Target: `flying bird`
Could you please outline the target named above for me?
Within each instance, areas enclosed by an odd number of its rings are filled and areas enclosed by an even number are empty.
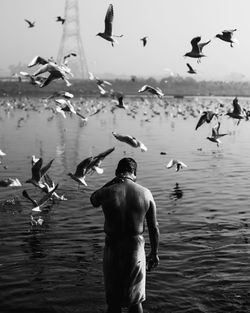
[[[197,58],[197,62],[200,63],[201,61],[200,59],[205,56],[202,52],[203,49],[205,45],[209,44],[211,40],[208,41],[203,43],[199,43],[201,39],[201,38],[199,35],[191,40],[192,49],[191,51],[186,53],[184,56],[187,57]]]
[[[35,26],[35,22],[36,21],[32,22],[26,19],[24,20],[28,23],[28,27],[31,28]]]
[[[234,32],[238,29],[233,29],[231,30],[225,30],[221,32],[223,33],[219,34],[218,34],[214,37],[221,39],[222,41],[229,42],[231,47],[233,47],[233,44],[238,44],[238,40],[233,38],[233,36]]]
[[[167,167],[168,169],[173,167],[176,166],[176,171],[178,171],[184,167],[187,167],[187,165],[181,161],[175,159],[171,159],[169,163],[166,165],[166,169]]]
[[[75,173],[73,173],[69,172],[68,175],[80,185],[81,184],[85,186],[87,186],[87,184],[85,180],[86,175],[88,170],[89,170],[89,166],[93,160],[93,157],[88,157],[79,163],[76,168]]]
[[[113,147],[101,153],[96,156],[94,156],[92,160],[88,166],[87,169],[87,174],[90,173],[94,172],[94,171],[99,174],[102,174],[104,170],[100,166],[102,162],[104,159],[105,158],[115,150],[115,147]]]
[[[52,195],[58,187],[58,183],[50,192],[46,194],[38,201],[35,200],[30,197],[26,190],[23,190],[23,191],[22,195],[30,201],[33,205],[32,211],[39,212],[41,212],[43,207],[51,197]]]
[[[147,151],[147,147],[140,141],[134,137],[129,135],[123,135],[113,132],[112,131],[113,136],[118,140],[122,142],[124,142],[135,148],[138,148],[138,146],[141,150],[143,152]]]
[[[26,72],[21,71],[20,74],[21,75],[29,79],[29,83],[35,86],[41,87],[41,86],[45,81],[47,78],[48,77],[40,76],[35,77]]]
[[[149,37],[146,36],[139,39],[142,41],[143,45],[143,47],[145,47],[147,43],[147,38]]]
[[[65,19],[60,16],[57,16],[56,22],[61,22],[61,24],[64,24],[65,23]]]
[[[225,114],[232,118],[237,119],[238,119],[238,121],[237,125],[239,125],[241,119],[243,119],[247,116],[246,115],[244,111],[241,107],[238,102],[238,98],[236,97],[235,97],[232,104],[233,106],[233,110],[232,112],[228,112]]]
[[[99,36],[106,40],[111,42],[111,43],[113,47],[115,42],[116,43],[118,42],[113,38],[116,37],[123,37],[123,35],[117,36],[112,34],[112,27],[114,14],[113,10],[113,6],[114,5],[110,4],[107,10],[105,18],[105,27],[104,32],[100,32],[96,35]]]
[[[201,117],[200,117],[195,129],[196,130],[203,124],[206,122],[206,123],[210,123],[214,116],[218,117],[218,114],[210,110],[206,111],[202,112],[202,113]]]
[[[104,80],[96,76],[91,72],[87,72],[89,73],[89,79],[92,80],[96,80],[97,85],[103,87],[105,87],[105,85],[113,85],[108,81]]]
[[[189,70],[187,72],[191,74],[197,74],[196,69],[195,71],[189,63],[186,63],[187,66]]]
[[[224,136],[228,134],[224,133],[226,134],[219,134],[220,122],[218,122],[218,124],[214,127],[212,129],[212,136],[210,137],[208,137],[206,138],[212,142],[218,143],[217,144],[218,148],[220,146],[218,145],[222,142],[219,140],[219,138]]]
[[[41,180],[43,176],[44,176],[51,166],[53,161],[55,161],[52,159],[46,166],[42,167],[43,161],[42,157],[41,159],[40,157],[39,160],[34,163],[31,170],[32,172],[32,178],[31,178],[27,180],[26,179],[26,183],[32,183],[34,186],[39,187],[41,188],[42,184]]]
[[[47,60],[39,56],[35,56],[32,60],[28,65],[28,67],[32,67],[38,64],[42,66],[31,76],[35,77],[46,72],[50,73],[46,80],[39,86],[41,88],[50,84],[53,80],[58,79],[63,79],[66,83],[67,86],[71,86],[71,84],[68,80],[67,78],[67,74],[69,74],[68,68],[66,65],[62,66],[60,66],[57,64],[52,60],[51,59]]]
[[[147,91],[148,92],[154,95],[156,95],[160,98],[161,98],[165,95],[164,94],[160,88],[158,87],[154,88],[154,87],[147,85],[145,85],[141,87],[138,91],[139,93]]]

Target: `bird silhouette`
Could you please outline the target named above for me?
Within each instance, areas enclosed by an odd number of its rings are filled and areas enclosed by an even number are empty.
[[[105,27],[104,32],[100,32],[96,35],[99,36],[106,40],[111,42],[111,43],[113,47],[115,42],[116,43],[118,42],[113,38],[116,37],[123,37],[123,35],[118,35],[120,36],[114,35],[112,33],[112,28],[114,13],[113,9],[113,5],[111,4],[110,4],[107,10],[105,18]]]

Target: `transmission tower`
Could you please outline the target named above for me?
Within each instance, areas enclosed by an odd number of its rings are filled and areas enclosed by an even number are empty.
[[[70,57],[68,60],[68,64],[72,71],[74,78],[87,79],[88,77],[88,72],[86,59],[84,53],[84,51],[80,34],[79,11],[78,0],[66,0],[65,7],[65,16],[64,14],[65,22],[63,25],[63,32],[58,54],[57,59],[57,63],[59,64],[63,62],[64,57],[70,53],[76,53],[76,57]]]

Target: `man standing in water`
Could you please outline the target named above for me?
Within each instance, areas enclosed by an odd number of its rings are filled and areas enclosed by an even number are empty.
[[[108,305],[107,313],[121,313],[121,307],[128,307],[128,313],[143,313],[142,303],[145,299],[146,262],[145,258],[144,241],[143,233],[145,220],[147,221],[151,250],[147,258],[147,269],[150,270],[158,265],[159,261],[158,253],[159,237],[159,232],[156,214],[156,206],[151,192],[147,189],[136,183],[136,176],[137,164],[133,158],[123,158],[119,162],[115,173],[116,177],[91,195],[90,200],[94,207],[102,206],[105,219],[104,228],[106,235],[103,262],[104,281],[107,305]]]

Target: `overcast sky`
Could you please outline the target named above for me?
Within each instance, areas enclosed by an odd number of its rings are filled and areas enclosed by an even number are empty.
[[[223,78],[234,73],[242,74],[246,79],[250,79],[250,38],[249,34],[250,26],[250,0],[244,0],[148,0],[115,0],[111,1],[101,0],[79,0],[80,29],[88,70],[96,74],[111,73],[117,75],[132,75],[145,76],[170,74],[170,70],[181,75],[188,76],[186,64],[188,62],[199,72],[198,77],[203,78]],[[48,59],[52,56],[57,57],[62,34],[63,26],[55,21],[57,15],[64,16],[65,0],[0,0],[1,57],[0,62],[1,73],[8,70],[8,66],[20,62],[27,64],[36,54]],[[119,44],[112,48],[110,43],[95,35],[104,30],[104,19],[109,3],[113,3],[114,11],[113,31],[117,34],[123,34],[124,38],[118,38]],[[210,44],[204,48],[204,53],[207,57],[202,59],[201,63],[197,64],[196,60],[182,57],[185,53],[191,50],[190,41],[194,36],[202,36],[202,41],[212,40]],[[235,37],[240,42],[234,48],[214,36],[223,30],[236,28]],[[36,22],[35,28],[28,28],[24,18]],[[148,45],[143,48],[140,38],[148,35]]]

